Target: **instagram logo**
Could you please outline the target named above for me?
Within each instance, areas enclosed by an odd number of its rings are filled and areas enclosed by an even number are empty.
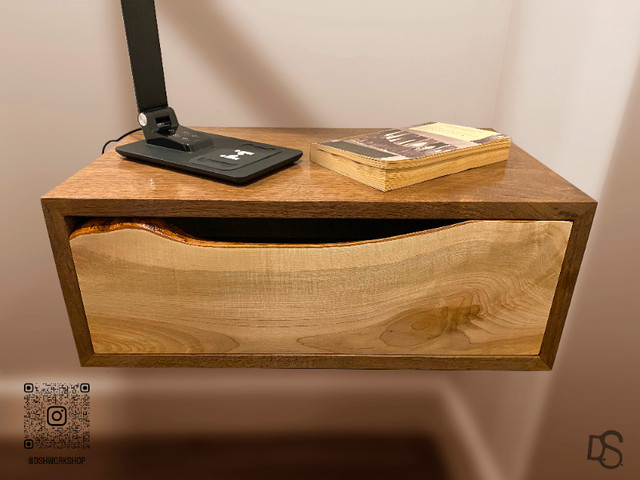
[[[66,424],[67,420],[67,409],[63,406],[52,406],[47,409],[47,423],[52,426],[62,426]]]

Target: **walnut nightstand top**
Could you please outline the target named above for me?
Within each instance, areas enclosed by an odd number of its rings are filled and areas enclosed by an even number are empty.
[[[305,152],[299,163],[245,186],[236,186],[127,160],[112,150],[104,154],[44,196],[42,201],[68,215],[231,216],[275,217],[446,218],[573,219],[594,208],[595,201],[518,147],[513,144],[508,161],[466,171],[389,192],[381,192],[309,162],[308,153],[310,143],[357,135],[373,129],[223,128],[201,128],[209,132],[300,149]],[[142,139],[139,132],[127,138],[124,143]]]

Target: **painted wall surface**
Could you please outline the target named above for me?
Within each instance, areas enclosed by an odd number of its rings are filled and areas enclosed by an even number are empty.
[[[634,0],[540,1],[511,0],[421,1],[203,1],[176,2],[156,0],[169,98],[183,124],[231,126],[388,127],[434,120],[495,128],[511,135],[514,141],[600,202],[556,364],[552,372],[436,372],[83,369],[79,367],[40,209],[39,197],[96,157],[104,141],[134,127],[136,110],[118,1],[35,1],[5,3],[0,21],[0,135],[2,158],[0,217],[5,226],[0,257],[0,426],[0,466],[17,478],[27,478],[22,441],[22,384],[28,381],[86,381],[92,384],[92,464],[63,472],[67,476],[107,469],[107,440],[147,435],[170,442],[183,438],[340,432],[425,433],[438,447],[451,478],[505,479],[636,478],[640,474],[639,351],[635,346],[639,326],[634,299],[639,283],[637,190],[640,114],[638,68],[640,57],[640,4]],[[624,465],[613,472],[586,458],[588,436],[616,428],[623,436]]]

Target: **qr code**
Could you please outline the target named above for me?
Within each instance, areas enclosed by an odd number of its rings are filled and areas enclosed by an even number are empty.
[[[69,449],[90,448],[90,385],[86,383],[24,383],[24,449],[46,449],[50,448]]]

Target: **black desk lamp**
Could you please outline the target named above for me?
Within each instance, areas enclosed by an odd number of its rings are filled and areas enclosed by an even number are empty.
[[[154,0],[121,0],[122,10],[139,114],[138,121],[144,133],[145,140],[117,147],[116,151],[127,158],[157,164],[174,169],[182,170],[235,183],[246,183],[296,161],[302,155],[302,151],[202,132],[180,126],[173,108],[168,107],[155,9]]]

